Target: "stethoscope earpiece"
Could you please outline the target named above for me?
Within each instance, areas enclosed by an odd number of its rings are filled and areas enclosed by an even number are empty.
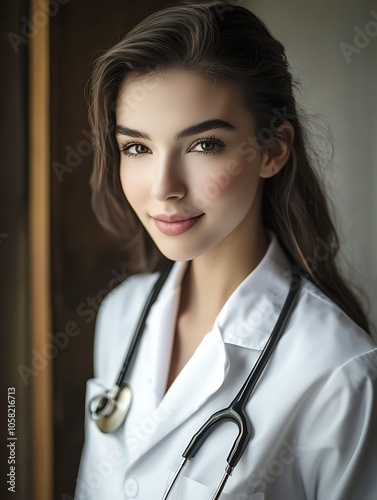
[[[93,398],[89,403],[89,413],[92,419],[100,430],[105,433],[111,432],[117,429],[123,422],[128,414],[132,398],[132,391],[130,386],[127,384],[121,388],[116,385],[110,390]]]

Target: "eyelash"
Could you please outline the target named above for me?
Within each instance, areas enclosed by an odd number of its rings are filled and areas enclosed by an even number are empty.
[[[213,144],[219,148],[209,151],[194,151],[197,153],[207,155],[213,155],[218,153],[224,149],[227,145],[224,141],[220,140],[213,136],[209,136],[208,138],[199,139],[194,143],[193,148],[202,143],[209,143]],[[143,144],[130,141],[121,145],[121,149],[120,150],[123,155],[134,158],[148,154],[144,152],[142,153],[129,153],[128,151],[130,147],[139,145],[144,146]]]

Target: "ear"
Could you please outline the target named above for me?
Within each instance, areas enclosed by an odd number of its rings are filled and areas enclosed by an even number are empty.
[[[262,160],[260,172],[260,178],[269,178],[274,176],[282,169],[289,159],[294,139],[294,126],[288,121],[282,124],[277,130],[286,138],[286,143],[276,138],[273,138],[263,145],[262,156]]]

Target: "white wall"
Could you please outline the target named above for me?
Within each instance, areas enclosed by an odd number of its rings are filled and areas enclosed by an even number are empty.
[[[377,339],[377,315],[376,306],[377,286],[377,87],[377,0],[334,0],[330,3],[326,1],[272,0],[244,0],[237,3],[248,8],[264,20],[271,31],[284,45],[295,76],[302,81],[302,89],[297,98],[300,104],[310,112],[321,115],[327,122],[333,137],[335,149],[333,162],[329,166],[327,177],[329,192],[335,204],[344,251],[342,262],[351,279],[365,290],[368,296],[364,300],[374,323],[374,334]],[[355,26],[365,33],[369,21],[374,21],[374,26],[369,25],[370,41],[364,48],[358,48],[355,43]],[[356,48],[359,53],[349,54],[347,59],[340,46],[342,42]],[[322,151],[329,151],[328,144],[322,141],[320,145]],[[362,40],[356,40],[360,47]]]

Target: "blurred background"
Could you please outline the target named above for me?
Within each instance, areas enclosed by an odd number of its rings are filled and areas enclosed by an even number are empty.
[[[124,0],[0,0],[0,39],[1,73],[0,98],[0,295],[1,303],[0,330],[5,341],[1,350],[1,453],[7,450],[6,387],[16,387],[16,494],[7,491],[6,476],[9,466],[3,471],[0,497],[31,500],[72,499],[84,436],[84,397],[86,380],[92,377],[92,348],[96,313],[103,297],[126,277],[122,264],[124,257],[116,242],[100,227],[91,210],[89,181],[92,165],[90,131],[87,119],[87,86],[95,58],[147,15],[170,3],[162,0],[139,2]],[[377,292],[377,79],[377,3],[371,0],[287,1],[233,0],[230,4],[241,5],[252,10],[264,20],[272,32],[285,46],[294,76],[302,82],[296,98],[312,118],[313,134],[324,164],[328,191],[337,211],[337,222],[343,244],[343,265],[348,277],[364,292],[362,300],[375,326],[377,318],[375,304]],[[331,161],[331,140],[334,146],[334,156]]]

